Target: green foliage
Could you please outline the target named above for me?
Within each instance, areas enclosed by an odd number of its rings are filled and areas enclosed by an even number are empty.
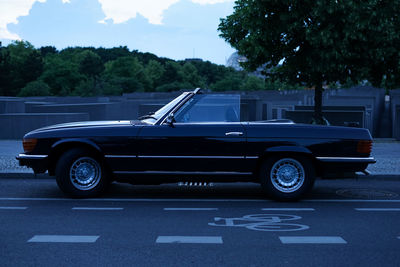
[[[85,50],[79,54],[80,59],[79,64],[79,71],[84,74],[91,78],[95,77],[99,75],[103,72],[104,68],[104,66],[102,63],[100,56],[93,52],[89,50]]]
[[[34,81],[29,83],[23,88],[21,90],[18,95],[19,97],[38,96],[49,96],[50,94],[50,88],[45,82],[38,80],[40,81]]]
[[[28,83],[37,79],[43,70],[43,60],[39,51],[35,50],[33,46],[29,42],[19,41],[15,41],[7,46],[6,48],[1,48],[0,55],[1,62],[0,63],[0,70],[2,74],[0,74],[0,90],[3,95],[16,96],[20,89]]]
[[[250,76],[244,71],[237,71],[232,68],[214,64],[208,61],[176,61],[165,58],[160,58],[153,54],[140,52],[136,50],[131,51],[125,46],[110,48],[78,47],[69,47],[59,51],[53,46],[47,46],[36,49],[27,41],[17,41],[5,47],[0,47],[0,95],[19,96],[49,95],[60,96],[75,95],[79,96],[120,95],[124,93],[151,91],[168,92],[183,90],[191,90],[198,87],[219,91],[234,90],[256,90],[271,89],[263,79]],[[280,89],[284,83],[277,82],[275,89]]]
[[[84,77],[79,71],[79,65],[73,62],[64,59],[58,54],[53,54],[46,57],[44,70],[40,78],[49,85],[51,94],[56,95],[64,96],[71,95],[73,91],[80,82]]]
[[[160,81],[163,76],[165,69],[162,64],[155,60],[150,60],[146,66],[144,72],[145,72],[145,76],[149,79],[149,86],[152,90],[152,88],[156,88],[161,85]]]
[[[241,88],[244,91],[260,90],[264,90],[265,88],[265,82],[264,80],[254,76],[248,76]]]
[[[354,84],[366,79],[376,86],[380,86],[382,80],[388,89],[400,86],[400,49],[398,49],[400,41],[400,21],[398,17],[400,10],[400,1],[391,0],[387,1],[372,0],[360,1],[350,0],[342,1],[320,0],[307,0],[303,1],[291,0],[278,1],[274,0],[236,0],[233,14],[221,20],[219,27],[222,37],[249,60],[242,65],[247,69],[254,70],[260,66],[265,66],[265,75],[292,84],[300,84],[316,88],[316,114],[317,120],[322,120],[321,114],[322,85],[339,82],[344,84],[350,79]]]

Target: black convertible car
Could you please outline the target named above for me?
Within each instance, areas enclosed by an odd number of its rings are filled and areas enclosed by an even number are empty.
[[[135,184],[151,184],[172,183],[180,181],[204,181],[225,182],[244,181],[260,183],[265,190],[267,196],[281,200],[294,200],[299,198],[312,188],[315,178],[330,172],[349,172],[364,171],[370,163],[376,162],[370,155],[372,144],[372,137],[367,129],[296,124],[288,120],[240,122],[240,95],[204,94],[198,89],[182,94],[157,111],[133,121],[96,121],[61,124],[35,130],[25,135],[23,140],[24,152],[17,157],[21,165],[32,167],[35,173],[42,173],[48,171],[49,175],[56,176],[56,180],[61,190],[72,197],[92,197],[104,192],[110,182],[117,181]]]

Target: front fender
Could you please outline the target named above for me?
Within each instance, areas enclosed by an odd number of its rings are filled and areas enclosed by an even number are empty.
[[[99,152],[101,152],[101,150],[99,146],[97,144],[90,140],[82,138],[69,138],[67,139],[63,139],[58,141],[53,144],[51,148],[53,150],[60,146],[61,145],[68,143],[78,143],[88,145],[93,148]]]

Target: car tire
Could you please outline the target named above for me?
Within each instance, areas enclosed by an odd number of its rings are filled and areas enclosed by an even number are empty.
[[[62,154],[57,163],[55,171],[57,184],[62,191],[70,197],[79,198],[95,197],[103,193],[108,188],[109,180],[104,169],[101,159],[89,151],[79,148],[74,148]]]
[[[260,172],[260,182],[267,196],[280,201],[294,201],[299,199],[312,189],[315,179],[315,172],[314,167],[310,159],[302,156],[292,156],[278,155],[267,158],[262,164]]]

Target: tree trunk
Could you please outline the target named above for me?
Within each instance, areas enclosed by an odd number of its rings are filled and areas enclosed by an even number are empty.
[[[322,82],[318,82],[316,85],[315,89],[314,102],[314,115],[313,122],[316,124],[325,124],[324,121],[322,113],[322,94],[323,90],[322,86]]]

